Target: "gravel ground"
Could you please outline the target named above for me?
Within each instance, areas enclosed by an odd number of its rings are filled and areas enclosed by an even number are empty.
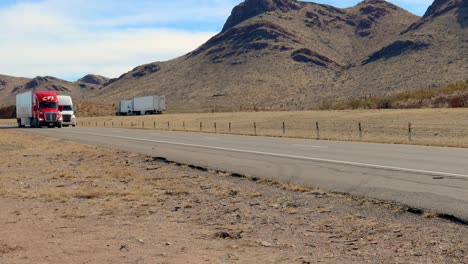
[[[220,172],[171,163],[130,153],[26,134],[6,129],[0,129],[0,149],[2,153],[0,166],[0,263],[248,263],[468,263],[468,226],[447,221],[430,214],[424,216],[408,213],[403,207],[385,202],[374,201],[327,193],[318,190],[258,179],[247,179]]]

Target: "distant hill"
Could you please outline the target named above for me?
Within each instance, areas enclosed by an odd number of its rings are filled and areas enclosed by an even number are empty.
[[[168,97],[168,109],[173,112],[260,110],[298,110],[316,108],[321,105],[372,97],[382,97],[403,92],[440,87],[468,78],[468,0],[435,0],[423,17],[419,17],[383,0],[365,0],[353,7],[341,9],[328,5],[290,0],[248,0],[235,7],[220,33],[195,50],[181,57],[165,62],[154,62],[139,66],[115,79],[110,79],[89,75],[74,83],[66,83],[51,79],[42,86],[48,89],[64,89],[82,99],[114,104],[120,99],[146,95],[163,94]],[[25,83],[13,93],[29,89]]]
[[[58,94],[65,94],[70,95],[77,99],[86,99],[86,97],[94,93],[94,91],[102,87],[103,84],[110,79],[100,76],[92,75],[88,75],[75,82],[70,82],[50,76],[45,76],[43,77],[39,76],[32,79],[24,78],[20,78],[3,75],[0,75],[0,106],[6,106],[15,104],[15,98],[16,94],[33,90],[52,90],[57,91]]]

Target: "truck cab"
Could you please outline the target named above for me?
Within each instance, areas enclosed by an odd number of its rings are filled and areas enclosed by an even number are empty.
[[[31,126],[35,127],[38,126],[43,126],[56,127],[60,128],[62,125],[62,117],[58,110],[58,99],[55,91],[33,91],[33,117],[31,121]]]
[[[58,108],[62,116],[63,121],[62,124],[65,127],[71,126],[75,127],[76,125],[76,118],[72,99],[70,96],[62,95],[58,95]]]

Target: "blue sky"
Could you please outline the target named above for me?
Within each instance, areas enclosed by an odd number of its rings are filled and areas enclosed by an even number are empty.
[[[0,59],[0,74],[28,77],[50,75],[73,81],[88,73],[100,74],[109,77],[117,77],[137,66],[148,62],[168,60],[184,54],[194,49],[219,32],[234,6],[242,0],[68,0],[0,0]],[[421,16],[431,3],[431,0],[393,0],[389,1]],[[313,2],[328,4],[340,7],[354,6],[360,0],[317,0]]]

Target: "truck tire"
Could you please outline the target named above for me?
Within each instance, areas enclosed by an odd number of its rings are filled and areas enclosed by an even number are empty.
[[[31,128],[35,128],[39,127],[37,119],[32,118],[31,121]]]
[[[57,124],[56,127],[58,128],[62,128],[62,124]]]
[[[17,121],[19,129],[20,128],[24,128],[25,126],[26,125],[22,125],[21,120],[22,119],[18,119]]]

